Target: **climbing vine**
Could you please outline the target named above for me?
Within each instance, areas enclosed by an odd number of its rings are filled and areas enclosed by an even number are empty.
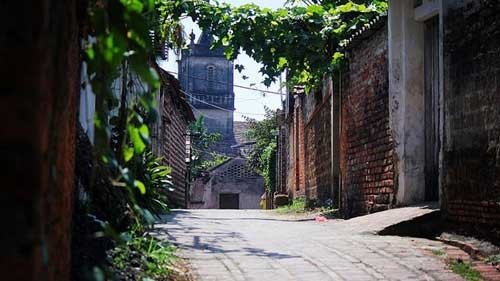
[[[271,195],[276,189],[276,158],[277,146],[276,142],[272,142],[264,149],[263,153],[260,158],[262,176],[263,176],[266,189]]]
[[[387,3],[383,0],[367,0],[355,1],[341,0],[319,1],[304,1],[310,5],[291,5],[275,10],[260,7],[254,4],[248,4],[237,7],[216,2],[210,3],[199,0],[170,1],[162,0],[169,2],[168,9],[171,16],[178,18],[182,15],[188,15],[205,30],[209,30],[216,37],[214,48],[222,46],[228,59],[235,59],[241,51],[264,65],[260,70],[264,77],[264,84],[269,85],[284,71],[288,70],[288,79],[291,84],[302,84],[309,88],[319,84],[325,74],[330,73],[342,66],[344,61],[343,50],[351,36],[361,28],[365,26],[377,15],[387,10]],[[236,65],[237,69],[241,71],[245,66]]]
[[[276,149],[277,121],[276,112],[266,107],[265,109],[266,113],[265,118],[259,121],[250,118],[246,118],[247,122],[249,122],[249,128],[246,134],[248,138],[255,141],[255,142],[250,151],[248,157],[248,162],[251,167],[256,169],[264,178],[266,189],[271,192],[275,191],[276,169]]]

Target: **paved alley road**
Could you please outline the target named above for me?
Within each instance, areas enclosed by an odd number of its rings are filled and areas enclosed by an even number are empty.
[[[181,255],[188,259],[199,280],[257,280],[261,281],[298,280],[318,281],[329,280],[463,280],[448,270],[443,261],[432,254],[430,250],[445,247],[442,243],[424,239],[389,236],[378,236],[371,233],[373,225],[388,219],[380,215],[370,219],[371,224],[362,222],[370,218],[347,221],[335,220],[326,222],[304,221],[288,221],[267,211],[253,210],[177,210],[169,217],[167,224],[158,225],[159,231],[181,248]],[[365,224],[367,229],[362,229]]]

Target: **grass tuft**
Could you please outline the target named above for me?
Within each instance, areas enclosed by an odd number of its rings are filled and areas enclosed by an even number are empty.
[[[280,214],[300,214],[305,213],[307,212],[306,207],[306,200],[303,198],[297,198],[293,200],[291,204],[284,206],[276,208],[275,211]]]
[[[482,278],[479,272],[473,268],[473,266],[469,263],[464,263],[463,261],[459,260],[453,260],[450,265],[451,270],[455,273],[470,281],[478,281],[482,280]]]
[[[494,255],[490,256],[484,260],[485,263],[495,265],[493,266],[500,264],[500,255]]]
[[[446,255],[445,251],[441,249],[436,249],[432,250],[432,253],[437,256],[442,256]]]
[[[172,274],[172,264],[177,258],[174,253],[175,247],[169,243],[157,239],[149,235],[138,235],[132,232],[121,235],[126,242],[118,246],[109,252],[113,268],[115,272],[116,278],[133,275],[133,279],[143,280],[148,278],[153,279],[166,279]]]

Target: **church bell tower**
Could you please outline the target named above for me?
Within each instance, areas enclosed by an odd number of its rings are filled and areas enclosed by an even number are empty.
[[[215,148],[216,152],[230,155],[234,153],[230,146],[235,144],[233,129],[234,97],[233,86],[233,62],[226,59],[222,49],[211,50],[210,47],[213,41],[213,37],[207,32],[203,32],[195,44],[195,36],[192,31],[190,38],[190,45],[187,50],[183,50],[181,59],[179,62],[179,79],[181,86],[187,94],[189,101],[193,108],[196,118],[202,115],[209,131],[221,134],[223,138],[223,143]]]

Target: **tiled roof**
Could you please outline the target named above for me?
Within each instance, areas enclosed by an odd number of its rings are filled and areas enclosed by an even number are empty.
[[[177,78],[176,78],[165,70],[160,67],[156,62],[152,62],[152,67],[158,72],[162,86],[167,87],[171,89],[170,94],[171,92],[173,98],[177,101],[183,114],[188,121],[192,121],[196,120],[189,104],[184,93],[181,92],[181,87],[179,82]]]
[[[366,25],[361,28],[360,28],[349,38],[347,43],[345,47],[345,49],[349,49],[354,47],[355,46],[360,42],[378,30],[386,24],[387,20],[387,13],[384,13],[377,16],[373,19]]]

